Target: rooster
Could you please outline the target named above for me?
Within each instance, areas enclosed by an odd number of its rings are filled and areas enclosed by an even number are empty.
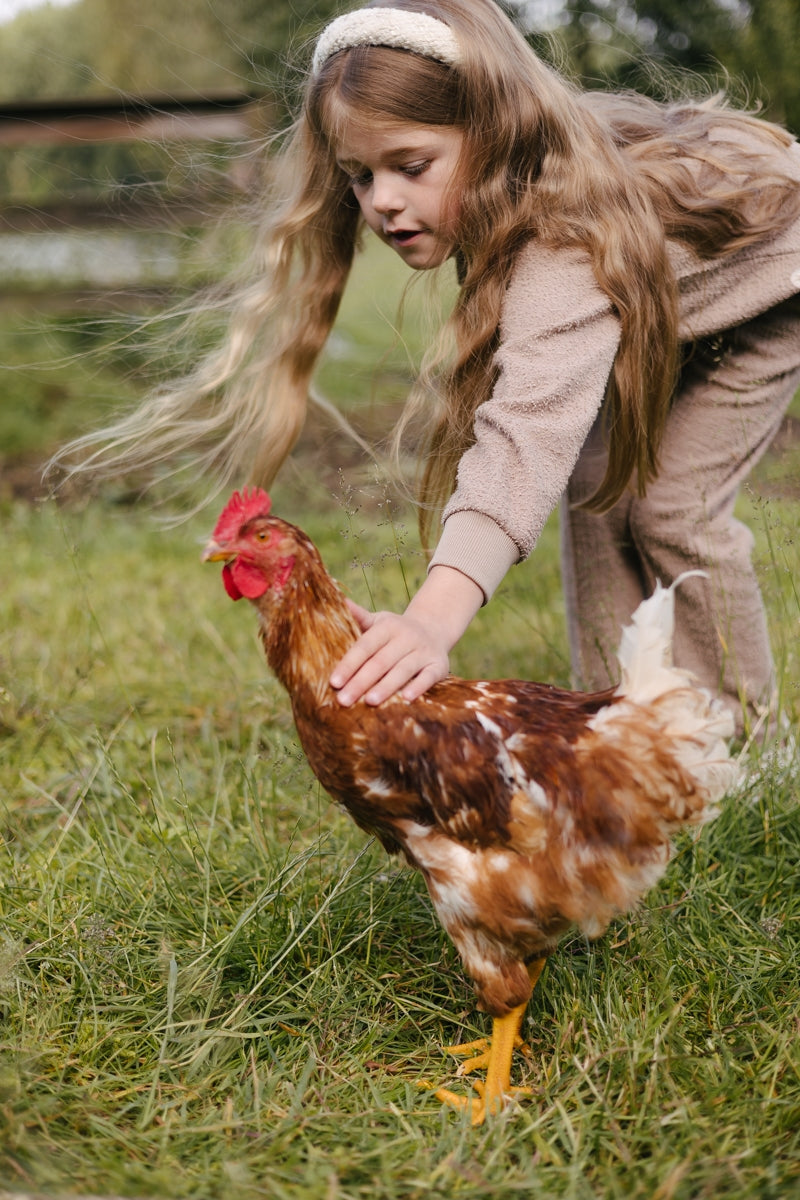
[[[343,708],[328,681],[333,669],[360,632],[341,590],[328,573],[314,545],[300,529],[270,514],[270,498],[260,489],[245,490],[229,499],[203,555],[204,561],[224,561],[223,581],[231,599],[247,598],[256,606],[267,662],[289,694],[298,735],[313,772],[330,795],[391,854],[400,854],[422,874],[438,917],[459,952],[483,1010],[493,1018],[491,1038],[449,1049],[468,1057],[458,1073],[487,1070],[470,1100],[444,1088],[435,1092],[442,1102],[468,1111],[477,1125],[521,1090],[510,1087],[511,1062],[526,1005],[546,959],[566,930],[576,926],[592,939],[601,935],[614,917],[630,910],[666,869],[674,831],[709,820],[736,773],[725,742],[733,730],[730,715],[670,662],[673,592],[660,586],[636,611],[619,647],[622,680],[619,687],[590,695],[524,680],[471,681],[449,676],[412,703],[395,697],[374,708],[362,702]]]

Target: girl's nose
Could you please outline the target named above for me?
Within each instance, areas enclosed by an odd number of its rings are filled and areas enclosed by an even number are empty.
[[[404,206],[401,190],[398,186],[398,180],[392,175],[377,175],[373,177],[372,205],[376,212],[386,215],[400,211]]]

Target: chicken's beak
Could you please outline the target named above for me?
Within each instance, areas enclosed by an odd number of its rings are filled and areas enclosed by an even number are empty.
[[[236,557],[235,553],[221,546],[212,540],[206,546],[202,555],[201,561],[206,562],[229,561]]]

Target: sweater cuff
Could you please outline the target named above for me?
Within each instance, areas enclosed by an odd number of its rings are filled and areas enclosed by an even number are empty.
[[[484,604],[489,600],[511,566],[518,562],[521,557],[517,546],[493,519],[483,513],[471,510],[463,510],[452,514],[445,522],[443,532],[430,561],[429,568],[439,564],[452,567],[473,580],[484,592]]]

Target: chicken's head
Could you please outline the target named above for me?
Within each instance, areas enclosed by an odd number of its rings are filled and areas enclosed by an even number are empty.
[[[229,596],[236,601],[243,597],[254,600],[263,595],[269,590],[282,588],[291,573],[298,547],[297,530],[286,522],[270,515],[271,502],[266,492],[258,487],[234,492],[220,516],[202,556],[203,561],[224,561],[223,582]]]

